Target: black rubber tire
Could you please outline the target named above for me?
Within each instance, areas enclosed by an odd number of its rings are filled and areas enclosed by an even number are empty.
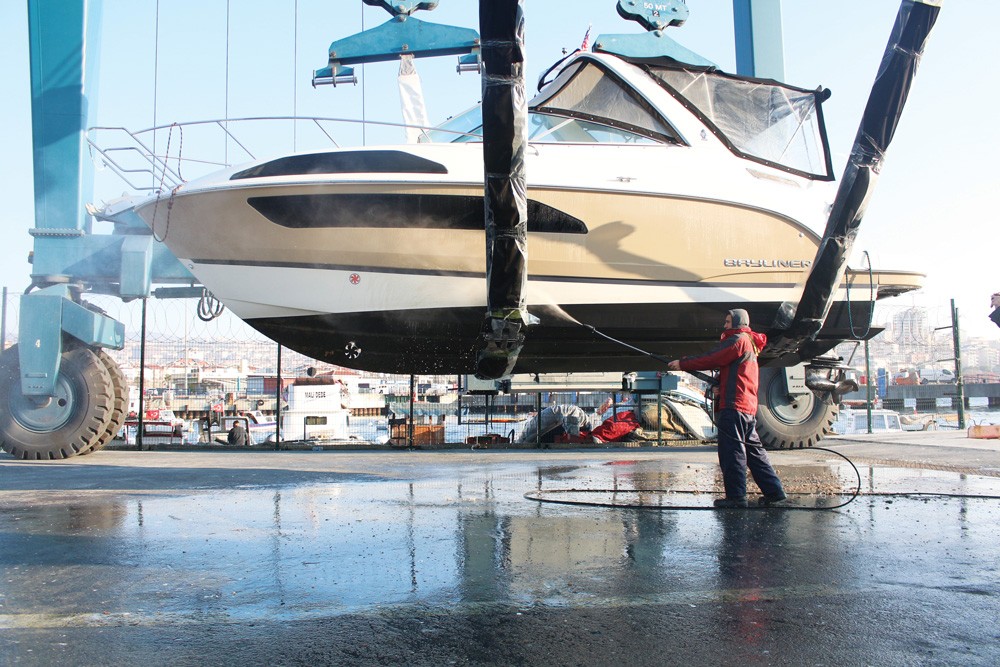
[[[118,365],[107,352],[100,348],[91,349],[108,371],[113,391],[111,417],[105,432],[91,447],[78,453],[80,455],[85,455],[101,450],[116,436],[123,425],[126,418],[126,412],[129,388],[125,377]]]
[[[758,398],[757,432],[766,449],[790,449],[816,446],[822,438],[831,433],[839,412],[839,406],[811,392],[795,401],[789,401],[782,368],[761,368]]]
[[[105,433],[112,417],[113,403],[113,388],[109,373],[96,354],[88,348],[82,347],[63,351],[55,396],[44,406],[38,407],[21,394],[18,348],[16,344],[4,352],[0,360],[0,447],[17,458],[28,460],[54,460],[72,457],[89,448]]]

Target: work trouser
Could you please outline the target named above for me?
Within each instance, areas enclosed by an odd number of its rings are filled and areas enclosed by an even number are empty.
[[[784,493],[781,483],[772,466],[756,431],[756,421],[754,416],[748,415],[731,408],[726,408],[717,412],[718,446],[718,456],[727,498],[738,499],[746,497],[746,470],[749,468],[754,481],[766,497],[782,497]]]

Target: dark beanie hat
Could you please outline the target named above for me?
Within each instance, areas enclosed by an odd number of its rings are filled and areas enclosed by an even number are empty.
[[[748,312],[744,309],[732,309],[727,312],[732,318],[732,328],[746,327],[750,327],[750,322]]]

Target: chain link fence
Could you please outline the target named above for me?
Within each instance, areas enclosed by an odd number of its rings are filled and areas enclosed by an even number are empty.
[[[140,377],[142,381],[141,407],[147,442],[186,445],[225,440],[234,421],[241,421],[252,444],[281,441],[347,442],[376,445],[462,444],[472,446],[518,441],[531,417],[555,406],[578,406],[593,423],[624,410],[642,413],[632,394],[622,391],[549,392],[479,395],[463,391],[462,378],[454,376],[406,376],[366,373],[319,362],[278,345],[226,311],[208,322],[200,318],[197,299],[147,300],[143,340],[143,300],[126,303],[114,297],[87,294],[85,299],[125,325],[126,343],[122,350],[107,350],[124,374],[129,387],[129,412],[137,417],[140,410]],[[878,305],[872,325],[885,330],[870,341],[868,362],[873,378],[883,375],[887,384],[911,382],[910,373],[936,383],[955,367],[950,307],[933,309]],[[962,349],[965,384],[1000,381],[1000,340],[963,338]],[[19,294],[8,292],[3,302],[3,349],[17,342]],[[863,343],[847,341],[836,350],[862,376],[866,368]],[[657,417],[656,423],[644,422],[645,437],[658,441],[678,436]],[[131,422],[123,433],[124,442],[133,443],[138,425]]]
[[[245,427],[249,444],[295,441],[409,446],[453,444],[494,445],[517,441],[530,417],[552,405],[574,405],[589,413],[592,423],[601,421],[595,413],[605,404],[604,416],[636,408],[627,392],[556,392],[486,395],[463,392],[459,376],[373,374],[323,363],[280,346],[225,310],[208,322],[201,318],[197,299],[147,300],[144,307],[142,299],[126,303],[115,297],[85,294],[84,300],[125,325],[125,348],[107,351],[123,372],[129,390],[128,419],[117,444],[134,444],[142,411],[143,444],[192,445],[228,441],[228,432],[237,420]],[[8,292],[3,304],[4,350],[17,343],[20,295]]]
[[[890,378],[892,383],[938,383],[944,381],[954,381],[955,359],[956,355],[951,308],[947,304],[934,308],[911,306],[878,304],[871,325],[884,331],[869,341],[868,363],[874,377],[881,368]],[[963,316],[958,323],[961,335],[960,350],[964,383],[968,384],[1000,382],[1000,337],[977,337],[968,335],[962,326]],[[862,341],[847,341],[837,347],[836,351],[850,365],[862,372],[865,367],[865,349]]]

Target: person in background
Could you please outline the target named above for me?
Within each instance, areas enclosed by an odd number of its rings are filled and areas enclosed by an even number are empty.
[[[241,418],[234,421],[233,425],[228,434],[227,440],[229,445],[236,446],[247,446],[247,433]]]
[[[589,414],[579,406],[568,404],[557,404],[545,408],[536,416],[528,420],[518,439],[519,443],[528,444],[538,442],[547,445],[559,441],[564,435],[567,441],[580,442],[582,438],[589,438],[591,430],[601,421],[599,416]]]
[[[991,305],[994,309],[989,318],[1000,328],[1000,291],[991,295]]]
[[[759,373],[757,357],[767,340],[766,335],[751,331],[748,312],[743,309],[732,309],[726,313],[720,344],[706,354],[672,361],[667,366],[672,370],[692,371],[699,370],[720,370],[717,403],[718,455],[725,488],[725,498],[714,500],[714,506],[722,508],[747,507],[746,472],[748,466],[755,482],[763,494],[758,504],[771,505],[786,501],[786,495],[756,431]]]

